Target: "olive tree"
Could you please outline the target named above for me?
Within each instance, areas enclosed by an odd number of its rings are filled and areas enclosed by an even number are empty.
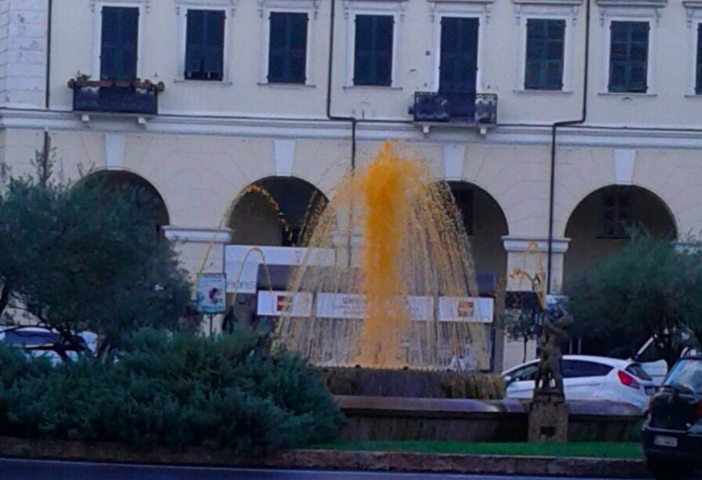
[[[21,311],[36,325],[54,329],[69,343],[75,342],[74,332],[89,330],[99,334],[102,353],[115,346],[124,334],[145,326],[174,327],[189,300],[189,286],[186,275],[179,266],[174,249],[154,230],[156,210],[153,200],[144,190],[127,187],[108,187],[100,181],[82,181],[71,187],[66,183],[54,180],[51,160],[39,154],[35,162],[36,174],[19,177],[10,177],[0,194],[0,314]]]
[[[628,339],[633,343],[653,337],[657,348],[670,366],[675,362],[684,346],[680,340],[683,333],[691,332],[693,338],[702,334],[702,254],[698,245],[694,244],[685,251],[681,251],[667,239],[635,233],[625,247],[565,285],[565,292],[569,298],[568,308],[575,318],[577,333],[583,337],[595,339],[611,336]]]

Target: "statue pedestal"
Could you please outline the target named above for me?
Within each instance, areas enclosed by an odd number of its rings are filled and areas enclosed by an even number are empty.
[[[568,436],[569,411],[563,394],[559,392],[545,391],[535,391],[533,400],[529,405],[529,420],[528,441],[536,443],[554,443],[567,442]]]

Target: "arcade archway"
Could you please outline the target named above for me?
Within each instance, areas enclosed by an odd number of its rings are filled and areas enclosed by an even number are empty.
[[[128,171],[102,170],[93,173],[82,179],[76,187],[81,188],[102,188],[106,194],[113,194],[122,191],[127,194],[132,195],[138,209],[153,222],[154,230],[159,236],[163,235],[163,227],[170,224],[169,214],[164,200],[156,188],[147,180],[137,174]]]
[[[232,244],[266,246],[299,246],[305,240],[306,228],[316,213],[325,207],[328,201],[324,194],[312,184],[295,177],[268,177],[253,184],[242,191],[236,200],[229,218],[228,226],[232,231]]]
[[[454,197],[456,204],[462,215],[463,224],[470,240],[474,264],[482,294],[494,293],[489,291],[497,285],[504,286],[507,268],[507,253],[504,248],[502,237],[508,235],[508,224],[502,209],[495,199],[486,191],[470,183],[461,181],[447,182]]]
[[[588,268],[598,264],[624,247],[630,239],[631,233],[636,230],[644,234],[662,236],[673,241],[678,237],[674,218],[666,204],[656,195],[649,190],[636,186],[608,186],[595,191],[582,200],[572,213],[566,227],[566,238],[570,239],[564,265],[564,280],[566,284],[580,274],[586,272]],[[617,336],[603,336],[596,339],[582,339],[572,345],[575,353],[615,357],[626,359],[631,357],[641,345],[637,344],[638,339],[624,338]]]
[[[571,240],[565,257],[564,274],[565,281],[590,266],[599,263],[626,245],[630,237],[631,231],[635,229],[645,234],[656,235],[675,240],[678,234],[674,219],[668,207],[657,195],[646,189],[636,186],[608,186],[595,191],[582,200],[572,213],[567,223],[565,237]]]

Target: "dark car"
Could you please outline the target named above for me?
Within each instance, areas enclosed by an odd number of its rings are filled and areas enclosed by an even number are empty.
[[[645,423],[643,433],[643,445],[651,472],[658,480],[684,480],[692,476],[702,465],[702,356],[682,358],[671,370],[658,393],[652,398],[648,417]]]

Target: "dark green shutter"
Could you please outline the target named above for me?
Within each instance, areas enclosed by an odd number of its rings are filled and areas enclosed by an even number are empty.
[[[563,74],[565,31],[566,25],[564,20],[528,19],[527,24],[527,38],[525,80],[525,89],[536,90],[561,90],[563,86]]]
[[[225,11],[205,10],[189,10],[187,15],[186,64],[185,78],[189,79],[208,80],[223,80],[225,24]]]
[[[649,31],[649,22],[616,21],[611,23],[610,71],[609,88],[610,92],[646,93],[648,89],[647,82],[647,70]]]
[[[478,40],[479,22],[477,18],[443,17],[441,24],[440,92],[444,93],[467,94],[475,94],[476,89]]]
[[[269,60],[268,81],[272,83],[297,83],[304,84],[306,79],[307,39],[308,13],[271,12],[270,17]]]
[[[136,78],[137,70],[139,8],[109,7],[103,7],[102,12],[101,67],[101,80],[132,80]]]
[[[393,16],[371,15],[356,15],[355,42],[354,78],[354,85],[367,85],[390,86],[392,82],[392,61],[394,26],[394,20]]]

